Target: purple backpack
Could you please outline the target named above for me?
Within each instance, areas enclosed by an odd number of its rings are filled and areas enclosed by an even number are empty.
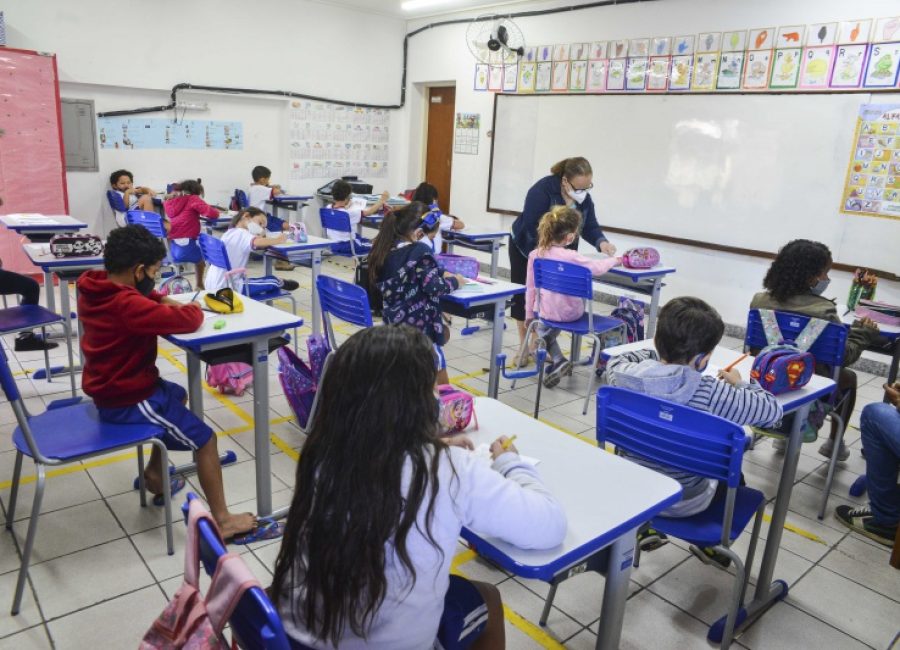
[[[478,261],[474,257],[451,254],[440,253],[435,256],[437,261],[438,265],[448,272],[458,274],[470,279],[477,278],[480,269]]]
[[[645,334],[644,325],[645,311],[645,307],[643,302],[631,299],[624,296],[619,296],[617,307],[611,312],[611,316],[620,320],[625,324],[627,341],[623,341],[620,343],[629,343],[644,340]]]
[[[828,323],[821,319],[811,318],[793,341],[784,338],[778,325],[775,314],[772,310],[758,309],[768,345],[755,358],[750,375],[754,379],[767,391],[775,395],[799,389],[808,383],[815,371],[815,358],[807,351],[826,327]]]
[[[301,429],[305,430],[312,410],[317,388],[317,383],[310,368],[287,345],[279,348],[277,352],[279,363],[278,369],[280,382],[289,405],[294,414]]]
[[[253,383],[253,370],[251,365],[241,362],[227,362],[207,366],[206,383],[213,388],[217,388],[222,394],[229,393],[239,396],[243,395],[245,388]]]

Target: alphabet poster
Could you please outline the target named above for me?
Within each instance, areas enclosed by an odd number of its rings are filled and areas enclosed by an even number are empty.
[[[864,104],[860,108],[854,140],[854,147],[847,173],[840,211],[846,214],[864,215],[896,219],[900,220],[900,104]]]

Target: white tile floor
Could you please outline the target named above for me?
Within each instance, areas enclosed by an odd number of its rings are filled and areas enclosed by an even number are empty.
[[[48,481],[33,560],[21,613],[13,618],[8,613],[18,568],[19,552],[29,515],[33,484],[22,487],[13,535],[0,531],[0,648],[132,648],[181,582],[184,527],[175,523],[176,556],[166,556],[162,509],[141,507],[131,485],[137,468],[133,454],[120,453],[55,474]],[[888,566],[888,550],[845,529],[829,513],[821,523],[816,517],[826,460],[816,453],[818,444],[804,445],[776,574],[791,585],[790,595],[736,640],[735,647],[759,649],[900,648],[900,573]],[[681,543],[674,541],[658,551],[643,555],[640,568],[634,571],[622,637],[622,648],[705,648],[707,625],[720,615],[731,576],[696,561]],[[593,648],[604,578],[595,574],[579,575],[560,586],[547,627],[536,626],[547,585],[514,577],[475,557],[458,566],[463,575],[497,584],[508,608],[507,639],[509,648]],[[220,448],[235,450],[239,461],[224,470],[227,501],[237,509],[252,509],[255,497],[250,396],[217,398],[206,394],[206,418],[220,436]],[[292,453],[272,447],[273,500],[276,507],[290,502],[296,450],[302,446],[303,436],[294,428],[272,364],[271,372],[271,430]],[[594,438],[592,406],[585,417],[580,413],[588,376],[580,369],[573,378],[543,393],[541,419],[570,433]],[[461,338],[456,318],[452,341],[446,348],[450,374],[462,387],[485,392],[490,331]],[[837,475],[829,509],[840,503],[859,503],[846,490],[865,467],[859,452],[858,409],[879,398],[882,379],[861,373],[858,408],[847,436],[854,452]],[[46,402],[66,395],[67,380],[35,381],[25,372],[43,366],[41,353],[21,353],[10,357],[21,390],[32,412],[41,412]],[[749,483],[773,498],[781,461],[766,441],[746,456],[745,471]],[[0,503],[5,518],[14,453],[10,438],[14,420],[10,407],[0,404]],[[270,580],[278,542],[236,548],[265,585]],[[162,341],[159,366],[165,378],[185,384],[184,354]],[[523,381],[513,393],[502,380],[500,400],[529,413],[532,409],[533,382]],[[300,267],[290,275],[302,283],[297,295],[304,317],[310,319],[309,273]],[[349,278],[347,267],[328,261],[324,272]],[[503,338],[510,357],[518,338],[511,327]],[[65,352],[57,348],[53,357],[61,363]],[[729,339],[724,344],[739,349],[740,341]],[[742,552],[748,540],[745,534],[737,543]],[[27,460],[24,475],[33,474]],[[341,327],[341,337],[352,332]],[[194,480],[189,488],[200,492]]]

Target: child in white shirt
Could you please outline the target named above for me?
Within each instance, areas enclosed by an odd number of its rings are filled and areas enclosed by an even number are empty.
[[[437,204],[439,198],[437,188],[426,182],[422,182],[416,188],[411,201],[418,201],[423,203],[428,206],[439,215],[440,219],[439,227],[434,230],[433,234],[427,233],[432,240],[432,247],[435,253],[441,253],[443,244],[442,232],[454,230],[460,230],[465,228],[465,223],[461,220],[451,215],[442,213]]]
[[[249,188],[248,195],[248,206],[264,211],[266,208],[266,202],[270,200],[274,197],[284,193],[279,185],[270,186],[271,172],[269,168],[260,165],[253,168],[251,174],[253,181]]]
[[[363,216],[370,216],[382,209],[389,196],[388,192],[384,191],[376,203],[367,207],[365,199],[353,196],[352,187],[347,181],[339,180],[332,185],[333,203],[327,207],[349,214],[351,230],[355,231]],[[372,247],[369,241],[360,237],[354,232],[348,232],[326,229],[325,236],[330,239],[340,243],[332,246],[332,250],[337,253],[350,253],[351,249],[349,243],[353,238],[357,252],[367,252]]]
[[[250,207],[242,210],[234,217],[230,228],[222,237],[232,270],[246,267],[252,250],[257,250],[286,242],[286,235],[283,233],[273,238],[265,237],[266,214],[260,210]],[[296,290],[300,285],[295,281],[282,279],[274,276],[265,276],[246,279],[247,296],[254,297],[280,289],[288,291]],[[205,289],[211,293],[230,285],[225,270],[215,266],[210,265],[205,278]],[[231,286],[239,293],[244,293],[245,277],[239,273],[231,276]]]

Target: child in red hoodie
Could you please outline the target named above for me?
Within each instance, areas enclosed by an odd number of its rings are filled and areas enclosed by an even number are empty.
[[[101,420],[124,424],[157,424],[164,428],[163,440],[169,449],[196,452],[199,480],[217,524],[226,539],[255,530],[256,521],[252,513],[231,514],[226,507],[216,436],[208,425],[186,408],[186,392],[183,387],[162,379],[156,366],[157,335],[194,332],[203,324],[203,312],[197,303],[178,303],[154,291],[155,279],[165,255],[164,245],[142,226],[132,225],[111,231],[104,252],[105,271],[96,270],[85,272],[78,281],[78,312],[84,331],[81,343],[84,356],[83,391],[95,401]],[[144,475],[148,489],[155,494],[161,494],[165,473],[161,465],[161,458],[155,447]]]
[[[175,195],[164,202],[164,210],[172,225],[168,234],[173,261],[185,263],[194,263],[196,270],[196,286],[202,290],[205,264],[201,256],[197,240],[201,231],[200,216],[215,218],[219,216],[219,210],[203,201],[204,188],[198,180],[186,180],[174,186]]]

